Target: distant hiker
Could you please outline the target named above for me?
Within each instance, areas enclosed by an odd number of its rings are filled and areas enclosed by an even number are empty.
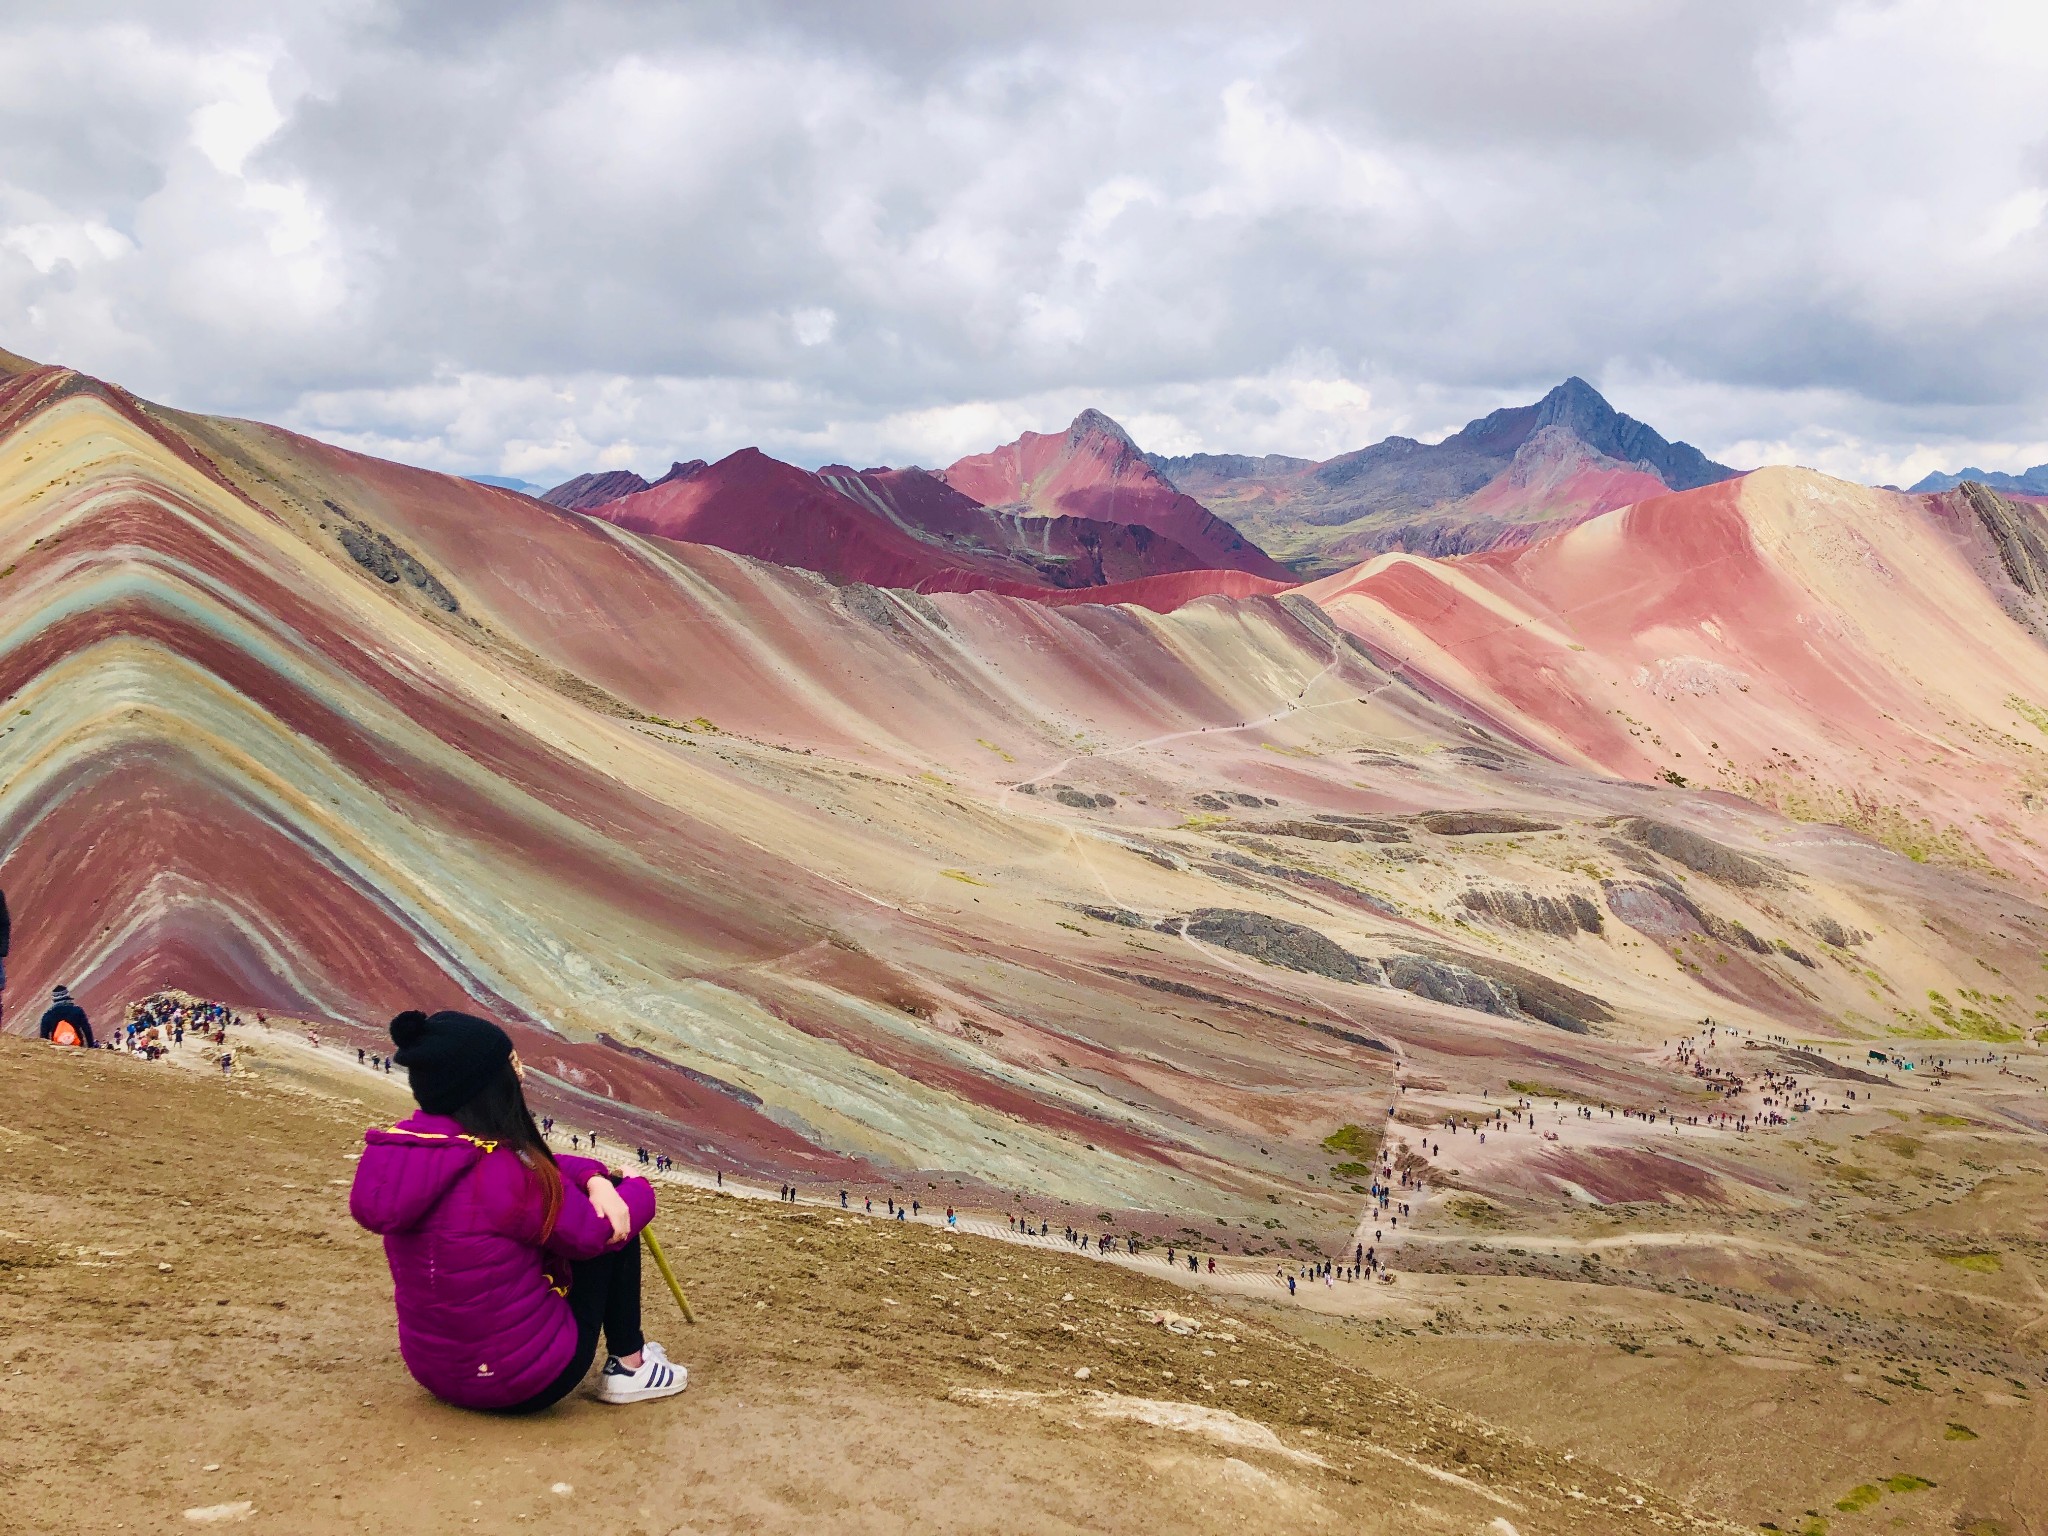
[[[224,1077],[231,1077],[233,1060],[232,1053],[223,1053],[220,1064]]]
[[[365,1064],[367,1057],[366,1049],[362,1047],[358,1047],[358,1064]]]
[[[848,1209],[848,1191],[842,1188],[839,1192],[839,1200],[842,1209]]]
[[[1216,1273],[1216,1261],[1213,1255],[1207,1259],[1207,1272],[1212,1275]]]
[[[565,1398],[588,1374],[602,1334],[608,1352],[596,1394],[605,1403],[631,1403],[683,1392],[688,1373],[641,1331],[639,1232],[655,1215],[655,1196],[645,1178],[622,1178],[591,1158],[556,1159],[532,1118],[521,1087],[523,1070],[509,1036],[494,1023],[464,1013],[407,1011],[389,1026],[421,1111],[390,1129],[369,1129],[351,1193],[350,1212],[363,1227],[382,1235],[394,1285],[401,1356],[414,1378],[432,1394],[456,1406],[509,1413],[537,1412]]]
[[[41,1018],[39,1032],[42,1039],[57,1045],[94,1048],[95,1042],[87,1014],[76,1002],[66,986],[60,984],[53,988],[52,1003]]]
[[[0,891],[0,1018],[4,1018],[4,994],[6,982],[6,961],[11,948],[11,920],[5,898],[4,891]]]
[[[1287,1286],[1290,1297],[1293,1297],[1296,1293],[1296,1281],[1295,1277],[1291,1275],[1287,1277]]]

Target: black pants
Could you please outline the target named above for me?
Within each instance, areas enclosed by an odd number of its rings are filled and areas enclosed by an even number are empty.
[[[499,1411],[510,1414],[533,1413],[554,1405],[578,1386],[593,1365],[601,1327],[608,1354],[618,1356],[630,1355],[643,1349],[640,1290],[640,1245],[637,1238],[616,1251],[573,1263],[571,1288],[567,1298],[577,1329],[576,1351],[559,1376],[531,1398]]]

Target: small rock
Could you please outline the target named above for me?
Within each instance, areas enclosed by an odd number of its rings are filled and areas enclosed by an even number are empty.
[[[157,1266],[158,1272],[170,1272],[172,1269],[172,1265],[166,1262],[160,1262]]]
[[[550,1492],[557,1495],[566,1496],[574,1493],[573,1485],[567,1482],[557,1482],[551,1485]]]
[[[229,1523],[247,1520],[254,1512],[254,1504],[250,1499],[228,1503],[190,1508],[183,1511],[183,1516],[186,1521],[197,1524]]]
[[[1089,1380],[1092,1376],[1092,1372],[1090,1368],[1084,1366],[1074,1370],[1073,1375],[1074,1379],[1081,1380]]]
[[[221,1470],[221,1463],[208,1463],[203,1466],[202,1470],[205,1472],[215,1472]]]

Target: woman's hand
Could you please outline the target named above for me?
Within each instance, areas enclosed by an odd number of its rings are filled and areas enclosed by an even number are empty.
[[[631,1233],[631,1214],[623,1198],[609,1180],[601,1176],[593,1176],[586,1185],[586,1192],[595,1210],[611,1224],[614,1242],[624,1242]]]

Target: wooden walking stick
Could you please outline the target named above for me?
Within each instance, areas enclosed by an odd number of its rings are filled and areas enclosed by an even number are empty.
[[[650,1226],[642,1229],[641,1236],[648,1251],[678,1304],[687,1324],[694,1325],[695,1319],[689,1303]]]

